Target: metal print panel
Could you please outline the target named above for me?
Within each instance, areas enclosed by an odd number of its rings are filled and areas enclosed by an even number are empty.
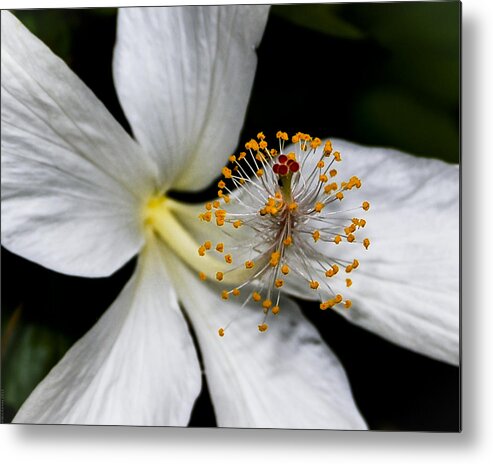
[[[2,423],[367,430],[460,431],[459,188],[460,2],[391,2],[350,4],[186,6],[178,7],[2,11],[1,21]]]

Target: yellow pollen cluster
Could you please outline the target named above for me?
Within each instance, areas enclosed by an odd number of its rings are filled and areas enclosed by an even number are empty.
[[[201,271],[199,275],[203,281],[209,276],[224,285],[234,282],[234,286],[220,291],[224,300],[240,295],[240,289],[247,289],[244,304],[259,304],[264,319],[258,324],[258,331],[265,332],[268,328],[266,317],[279,314],[281,293],[287,285],[284,279],[303,279],[309,288],[320,295],[320,308],[324,310],[340,305],[347,309],[353,304],[334,289],[344,287],[348,292],[354,282],[339,272],[341,267],[348,274],[358,268],[359,260],[347,261],[329,257],[332,250],[358,243],[368,250],[370,246],[369,238],[359,238],[359,234],[366,225],[366,219],[354,216],[354,210],[369,211],[370,203],[363,201],[344,211],[340,209],[339,202],[346,203],[353,192],[345,193],[363,186],[358,176],[337,180],[339,174],[334,164],[342,161],[341,153],[335,150],[330,140],[324,140],[299,131],[290,137],[287,132],[277,131],[276,136],[276,148],[269,147],[264,133],[260,132],[245,144],[245,151],[229,157],[229,164],[221,169],[223,178],[218,181],[218,199],[205,204],[205,209],[199,216],[201,221],[223,228],[226,239],[214,246],[211,241],[206,241],[198,247],[199,258],[211,253],[222,253],[224,268],[207,273]],[[247,235],[243,234],[235,242],[235,230],[247,228]],[[241,204],[241,212],[231,205],[238,200]],[[221,327],[218,332],[221,337],[226,333]],[[244,276],[235,282],[234,275]],[[289,141],[295,145],[285,149]],[[230,195],[237,188],[239,194]]]

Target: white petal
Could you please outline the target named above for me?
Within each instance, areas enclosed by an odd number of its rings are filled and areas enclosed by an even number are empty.
[[[200,390],[200,369],[193,343],[162,260],[161,251],[152,243],[144,251],[135,274],[115,301],[91,330],[68,351],[64,357],[38,386],[21,408],[13,421],[20,423],[60,423],[83,424],[148,425],[187,425],[194,402]]]
[[[288,300],[282,300],[282,312],[268,321],[270,328],[266,333],[260,333],[256,327],[262,320],[263,313],[259,306],[240,308],[240,303],[219,299],[219,290],[198,282],[189,269],[175,258],[171,256],[178,294],[194,326],[203,356],[209,388],[212,397],[218,425],[224,427],[365,429],[366,425],[355,405],[344,370],[335,356],[324,343],[315,328],[305,319],[296,305]],[[233,321],[223,337],[218,336],[218,327],[225,327],[229,320]]]
[[[257,61],[255,51],[263,33],[268,13],[268,6],[232,6],[142,8],[127,8],[119,10],[117,41],[114,59],[114,77],[119,98],[137,139],[155,158],[161,167],[161,179],[165,187],[187,190],[198,190],[206,186],[218,175],[227,158],[236,147],[254,77]]]
[[[354,174],[362,180],[362,188],[345,193],[345,199],[330,206],[342,210],[361,205],[363,200],[369,200],[371,207],[367,214],[361,210],[346,213],[348,217],[366,217],[367,226],[355,235],[360,239],[368,236],[372,243],[367,251],[359,244],[325,245],[325,256],[350,260],[357,258],[362,266],[351,274],[353,284],[350,289],[333,287],[353,301],[353,307],[348,311],[342,308],[341,313],[351,321],[397,344],[439,360],[456,364],[459,358],[459,168],[438,160],[414,157],[395,150],[365,147],[339,140],[332,140],[333,148],[341,153],[343,160],[335,165],[338,171],[337,181],[346,180]],[[304,284],[295,286],[294,293],[305,298],[314,298],[313,292]]]
[[[145,158],[138,147],[89,89],[71,72],[67,66],[8,12],[2,12],[1,78],[2,118],[1,144],[2,178],[2,244],[15,253],[60,272],[90,276],[101,276],[110,274],[135,254],[142,244],[138,213],[140,202],[153,186],[151,160]]]

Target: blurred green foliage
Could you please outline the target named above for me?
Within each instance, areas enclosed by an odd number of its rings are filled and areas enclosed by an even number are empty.
[[[10,319],[2,324],[2,377],[3,399],[10,408],[17,410],[34,388],[44,377],[51,368],[61,357],[70,346],[68,338],[58,331],[36,324],[22,322],[22,310],[19,306],[12,314]]]

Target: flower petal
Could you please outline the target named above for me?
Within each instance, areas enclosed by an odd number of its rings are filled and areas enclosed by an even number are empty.
[[[25,423],[51,423],[129,425],[187,425],[194,402],[200,390],[201,381],[199,364],[190,334],[178,304],[175,292],[170,284],[158,245],[151,242],[142,255],[136,272],[116,300],[89,332],[72,347],[33,392],[15,417],[14,422]]]
[[[219,296],[220,291],[205,284],[200,284],[187,267],[175,257],[169,254],[170,264],[174,270],[173,277],[180,298],[194,326],[203,355],[208,382],[219,426],[228,427],[365,429],[366,425],[355,405],[345,373],[338,360],[325,344],[316,330],[303,316],[296,304],[286,299],[281,302],[281,313],[269,320],[270,327],[267,333],[261,333],[256,329],[263,316],[261,308],[248,306],[241,309],[238,302],[220,300]],[[232,319],[232,325],[227,327],[224,337],[218,337],[218,327],[224,327]]]
[[[65,64],[8,12],[2,12],[1,78],[2,118],[1,144],[2,180],[2,244],[13,252],[59,272],[88,276],[103,276],[112,273],[136,253],[142,244],[138,212],[141,200],[154,185],[152,161],[144,156],[137,145],[115,120],[93,93],[73,74]]]
[[[261,39],[267,18],[268,6],[233,6],[142,8],[127,8],[119,10],[117,41],[114,58],[114,77],[119,98],[136,137],[145,149],[152,154],[160,166],[163,188],[170,187],[183,190],[198,190],[207,186],[219,173],[227,158],[236,147],[254,77],[257,62],[255,48]]]
[[[459,358],[459,168],[438,160],[414,157],[391,149],[365,147],[339,140],[332,140],[333,148],[341,153],[342,161],[337,163],[338,181],[346,180],[355,174],[362,180],[362,189],[346,193],[344,201],[331,204],[331,208],[348,209],[361,205],[363,200],[370,201],[370,211],[351,211],[347,216],[366,217],[367,226],[357,233],[357,239],[370,238],[371,244],[367,251],[361,244],[325,244],[324,256],[351,261],[356,257],[361,263],[360,268],[351,274],[353,284],[350,289],[333,287],[352,300],[352,309],[339,311],[351,321],[397,344],[439,360],[456,364]],[[295,295],[314,299],[314,294],[305,283],[291,281],[286,285]]]

